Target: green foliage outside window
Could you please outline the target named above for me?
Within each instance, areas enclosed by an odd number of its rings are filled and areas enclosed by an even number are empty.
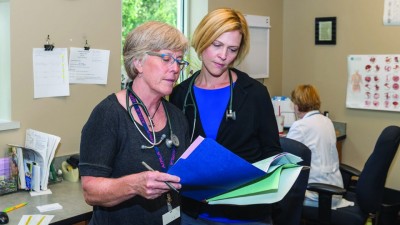
[[[178,4],[179,0],[122,0],[122,38],[121,42],[123,47],[125,40],[128,33],[139,25],[145,22],[150,21],[160,21],[165,22],[177,28],[178,20],[177,16],[178,14]],[[202,66],[196,55],[191,57],[187,56],[186,58],[190,63],[189,67],[182,71],[180,78],[177,83],[179,83],[186,79],[190,75],[190,71],[196,71]],[[121,73],[121,89],[125,88],[125,85],[128,80],[128,78],[124,69],[123,62],[122,53],[121,55],[121,66],[122,64]]]
[[[153,20],[156,21],[162,21],[176,27],[177,25],[177,0],[122,0],[122,44],[124,44],[125,38],[128,33],[133,29],[139,25],[145,22]]]
[[[177,27],[177,0],[122,0],[122,38],[121,42],[123,47],[125,40],[128,33],[139,25],[145,22],[150,21],[160,21],[165,22],[173,26]],[[124,89],[128,78],[125,71],[123,67],[123,59],[121,54],[121,63],[122,67],[121,78],[121,89]]]

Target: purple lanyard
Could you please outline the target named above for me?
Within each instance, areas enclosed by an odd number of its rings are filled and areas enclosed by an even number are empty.
[[[141,122],[143,127],[147,134],[151,142],[155,143],[152,134],[148,128],[147,124],[145,121],[137,102],[136,97],[134,97],[132,93],[129,93],[129,96],[132,102],[136,112]],[[163,169],[164,172],[165,170],[166,172],[167,168],[164,161],[162,156],[158,147],[154,145],[154,149],[159,160],[160,164]],[[172,152],[170,161],[169,166],[172,166],[174,163],[176,152],[176,150],[175,146],[172,146]]]

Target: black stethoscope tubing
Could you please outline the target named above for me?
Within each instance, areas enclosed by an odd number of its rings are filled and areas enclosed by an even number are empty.
[[[142,101],[131,88],[131,83],[127,85],[126,92],[126,105],[128,113],[132,121],[139,132],[142,136],[150,145],[151,146],[148,146],[142,145],[142,149],[145,149],[152,148],[161,144],[164,139],[166,139],[166,140],[166,144],[169,149],[173,145],[177,147],[179,146],[179,140],[177,136],[173,133],[173,131],[169,115],[165,105],[164,106],[164,102],[162,102],[163,107],[166,115],[169,128],[170,132],[170,139],[167,139],[165,134],[163,134],[158,142],[156,141],[156,137],[153,123],[151,122],[150,115],[147,109],[147,108]],[[137,124],[132,114],[132,108],[136,105],[137,105],[141,108],[142,108],[146,116],[150,122],[150,125],[152,130],[152,134],[154,142],[151,141],[141,130]],[[137,103],[132,103],[132,105],[129,105],[129,94],[133,95],[137,101]],[[163,101],[164,100],[162,98],[161,101]]]

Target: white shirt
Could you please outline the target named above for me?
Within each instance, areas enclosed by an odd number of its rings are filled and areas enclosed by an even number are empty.
[[[311,151],[311,165],[308,183],[320,183],[331,184],[343,188],[343,182],[339,167],[339,160],[336,145],[336,136],[334,127],[332,121],[328,118],[320,114],[319,111],[310,111],[301,119],[294,122],[290,128],[287,137],[298,141],[306,145]],[[310,191],[306,191],[306,198],[304,204],[317,207],[318,205],[318,194]],[[341,202],[341,196],[334,196],[332,203],[332,208],[340,207],[346,202]]]

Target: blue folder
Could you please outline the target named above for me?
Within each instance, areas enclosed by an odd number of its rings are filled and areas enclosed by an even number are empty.
[[[168,171],[169,174],[175,175],[181,178],[182,189],[180,191],[181,195],[200,201],[204,201],[210,198],[229,191],[262,177],[266,176],[266,172],[258,168],[230,151],[212,139],[207,138],[203,138],[199,136],[177,161]]]

